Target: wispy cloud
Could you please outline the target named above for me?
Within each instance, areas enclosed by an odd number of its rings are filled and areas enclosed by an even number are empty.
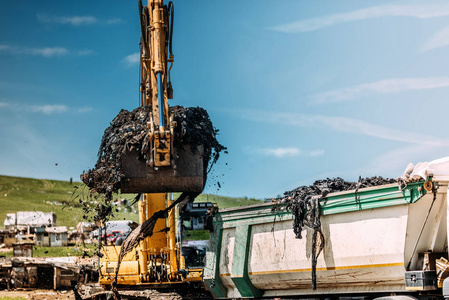
[[[285,148],[272,148],[256,149],[255,153],[256,152],[263,155],[270,156],[274,156],[278,158],[291,157],[297,156],[301,154],[301,150],[297,148],[289,147]]]
[[[394,173],[398,178],[401,174],[400,172],[405,171],[405,168],[409,162],[413,162],[423,156],[428,157],[436,150],[442,147],[430,147],[426,145],[407,145],[407,147],[403,147],[386,152],[380,155],[367,164],[365,168],[367,172],[376,173],[385,173],[383,174]]]
[[[92,16],[50,16],[42,14],[38,14],[37,17],[38,21],[45,23],[69,24],[75,26],[86,25],[93,24],[98,22],[97,18]]]
[[[419,162],[430,161],[437,158],[447,156],[447,147],[441,147],[421,145],[406,145],[408,146],[399,148],[383,153],[376,157],[360,170],[367,174],[394,174],[394,177],[399,177],[405,170],[405,169],[409,162],[415,164]]]
[[[381,139],[416,144],[432,146],[449,146],[449,141],[422,134],[398,130],[370,123],[355,119],[342,117],[334,117],[319,115],[309,115],[294,113],[276,113],[254,110],[241,110],[237,112],[241,118],[260,122],[268,122],[276,124],[280,124],[300,127],[305,128],[317,128],[321,127],[328,128],[341,132],[351,133],[374,137]]]
[[[24,53],[28,53],[32,55],[40,55],[44,57],[47,57],[60,56],[68,54],[70,52],[65,48],[59,47],[53,48],[47,47],[45,48],[31,48],[27,49],[23,48],[24,52]]]
[[[372,94],[393,94],[413,90],[431,89],[436,88],[449,87],[449,77],[436,77],[432,78],[399,78],[383,80],[340,89],[334,90],[319,94],[312,98],[314,103],[323,103],[336,102],[350,100]]]
[[[81,113],[85,113],[89,112],[94,109],[90,107],[78,107],[80,108],[73,107],[69,107],[63,104],[54,104],[32,105],[23,105],[15,103],[0,102],[0,108],[16,111],[24,112],[37,113],[41,113],[47,115],[58,114],[70,112]]]
[[[431,3],[411,5],[383,5],[342,13],[302,20],[271,27],[270,29],[275,31],[289,33],[299,33],[313,31],[332,26],[338,24],[356,21],[386,17],[411,17],[423,19],[439,17],[445,16],[449,16],[449,3],[445,2],[440,3]]]
[[[140,53],[134,53],[127,56],[123,59],[123,62],[128,66],[132,66],[139,63],[140,61]]]
[[[32,55],[45,57],[50,58],[48,57],[62,56],[68,54],[69,52],[70,51],[65,48],[61,47],[51,47],[37,48],[21,47],[10,45],[0,45],[0,51],[6,52],[11,54],[20,55]]]
[[[79,26],[97,24],[103,24],[110,25],[119,24],[123,23],[123,20],[119,18],[103,19],[103,20],[93,16],[51,16],[43,14],[37,14],[37,20],[43,23],[67,24],[74,26]]]
[[[324,155],[325,151],[320,149],[309,151],[304,151],[298,148],[294,147],[288,147],[266,148],[252,148],[249,147],[245,149],[248,153],[274,157],[279,158],[284,158],[302,156],[314,157]]]
[[[93,50],[85,49],[87,50],[82,50],[78,51],[78,55],[80,56],[84,56],[91,55],[95,53]]]
[[[82,108],[78,108],[77,111],[79,113],[85,113],[93,111],[93,108],[91,107],[80,107]]]
[[[68,111],[68,107],[65,105],[32,105],[34,106],[30,106],[29,110],[32,112],[36,112],[43,113],[48,115],[51,114],[67,112]]]
[[[109,19],[104,22],[107,24],[121,24],[125,22],[122,19],[118,18],[112,18],[114,19]]]
[[[424,44],[420,49],[420,53],[423,53],[431,50],[449,45],[449,27],[446,27],[432,35]]]
[[[325,150],[319,149],[314,150],[310,151],[309,156],[313,157],[320,156],[324,155],[325,154]]]

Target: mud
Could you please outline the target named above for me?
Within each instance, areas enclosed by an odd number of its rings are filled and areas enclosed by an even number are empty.
[[[6,291],[0,291],[0,298],[9,299],[20,299],[41,300],[71,300],[75,299],[73,291],[57,291],[53,290],[35,289],[31,290],[23,289],[22,290]]]
[[[384,178],[379,176],[364,178],[359,178],[358,182],[348,182],[339,177],[330,179],[318,180],[309,186],[301,186],[291,191],[284,192],[284,196],[272,199],[272,202],[278,204],[286,204],[285,209],[291,211],[294,216],[293,228],[296,238],[302,239],[302,231],[305,225],[314,230],[312,241],[312,288],[316,290],[316,265],[317,259],[321,252],[324,248],[325,242],[324,236],[321,229],[319,200],[326,197],[330,193],[352,190],[357,190],[364,188],[394,183],[396,183],[395,179]],[[282,209],[280,205],[273,206],[274,211]]]
[[[115,295],[110,291],[104,291],[92,293],[83,290],[79,291],[75,290],[62,290],[58,291],[54,290],[38,289],[21,289],[23,290],[5,291],[0,291],[0,299],[19,299],[42,300],[83,300],[106,299],[114,299]],[[138,299],[171,300],[192,299],[202,298],[196,296],[196,294],[190,297],[183,297],[183,294],[175,292],[160,292],[156,290],[144,290],[140,291],[137,290],[133,291],[120,291],[119,295],[121,300],[129,299],[133,300]]]
[[[121,156],[128,150],[136,149],[139,154],[139,158],[145,160],[149,159],[148,154],[150,150],[148,135],[150,131],[147,124],[150,120],[150,115],[151,109],[148,107],[139,107],[132,111],[122,110],[113,120],[105,131],[103,136],[98,154],[98,159],[94,168],[89,170],[81,175],[81,179],[92,191],[102,194],[109,195],[120,190],[121,186],[121,182],[124,177],[120,167]],[[206,166],[209,165],[209,170],[218,159],[222,151],[226,152],[226,148],[218,142],[216,136],[219,130],[214,127],[206,110],[199,107],[193,107],[185,108],[181,106],[170,107],[170,111],[173,115],[177,125],[174,129],[174,147],[179,148],[190,146],[194,151],[197,146],[202,145],[204,150],[204,161]]]

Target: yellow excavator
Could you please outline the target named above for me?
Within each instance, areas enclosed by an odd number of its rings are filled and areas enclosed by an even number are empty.
[[[149,159],[145,161],[137,159],[137,152],[130,151],[122,157],[121,168],[125,176],[122,182],[122,193],[143,193],[139,202],[139,218],[141,224],[158,211],[165,209],[174,202],[169,196],[174,192],[186,192],[201,193],[205,183],[206,166],[203,159],[202,147],[192,150],[190,146],[174,148],[174,129],[176,125],[169,110],[168,102],[173,96],[170,74],[174,59],[172,45],[174,7],[171,1],[166,5],[160,0],[148,0],[147,6],[142,6],[142,0],[139,0],[139,12],[141,28],[140,53],[140,106],[151,106],[148,141],[150,145]],[[153,235],[142,240],[136,248],[124,256],[117,277],[117,287],[160,287],[189,282],[200,282],[202,278],[202,268],[186,266],[181,244],[181,237],[177,232],[176,211],[171,209],[167,218],[158,220],[153,231]],[[103,246],[102,251],[103,255],[100,259],[100,284],[108,288],[114,279],[121,246]]]

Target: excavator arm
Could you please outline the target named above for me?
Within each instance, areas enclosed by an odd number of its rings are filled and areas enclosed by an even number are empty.
[[[151,106],[150,136],[149,137],[153,152],[149,164],[152,167],[164,167],[173,166],[172,155],[173,143],[172,145],[174,123],[169,113],[168,100],[173,98],[173,92],[170,80],[167,81],[174,59],[172,48],[173,13],[174,15],[173,3],[169,2],[168,6],[163,5],[162,0],[150,0],[148,6],[142,7],[141,0],[139,2],[141,28],[142,32],[141,40],[140,65],[141,81],[140,85],[141,99],[141,105]],[[168,66],[170,62],[170,68],[167,72]]]
[[[141,0],[139,0],[139,12],[141,27],[140,56],[140,105],[149,107],[150,118],[148,139],[149,147],[148,159],[144,160],[138,157],[137,151],[130,151],[122,156],[121,167],[125,177],[122,183],[122,192],[137,193],[193,192],[201,193],[205,185],[207,164],[204,160],[204,152],[201,146],[182,145],[181,141],[175,141],[175,129],[177,124],[173,120],[173,116],[169,111],[168,99],[173,99],[173,91],[170,78],[170,73],[174,59],[172,46],[174,7],[171,1],[167,5],[163,5],[163,0],[149,0],[147,6],[143,6]]]

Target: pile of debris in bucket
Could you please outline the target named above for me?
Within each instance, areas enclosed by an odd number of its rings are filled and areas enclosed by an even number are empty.
[[[119,190],[121,186],[121,181],[124,176],[120,165],[121,157],[125,152],[134,149],[138,151],[140,159],[147,160],[149,159],[148,155],[150,148],[148,136],[150,130],[147,124],[150,120],[151,107],[147,106],[137,108],[132,111],[123,110],[114,118],[109,127],[105,130],[98,154],[98,160],[94,168],[82,174],[81,179],[88,187],[101,194],[110,194]],[[226,148],[218,142],[216,136],[218,131],[213,125],[206,110],[199,107],[191,107],[185,108],[181,106],[170,107],[170,114],[173,114],[174,120],[177,124],[174,129],[173,148],[179,148],[190,146],[194,150],[198,146],[203,146],[204,152],[204,165],[206,166],[210,163],[209,169],[218,159],[222,151],[226,152]]]

